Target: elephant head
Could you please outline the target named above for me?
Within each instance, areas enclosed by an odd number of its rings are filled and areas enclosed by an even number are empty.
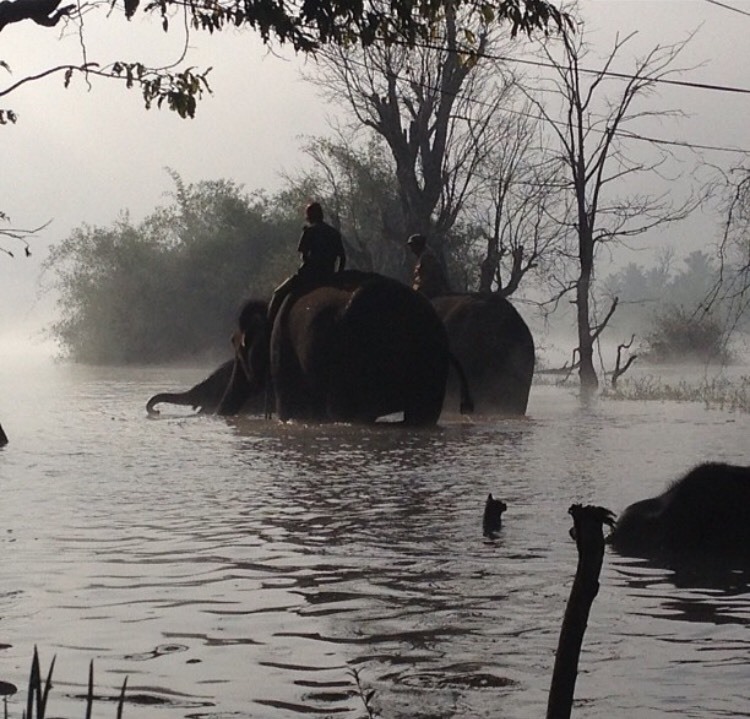
[[[215,413],[220,404],[225,392],[232,382],[232,376],[235,369],[235,359],[230,359],[225,362],[206,379],[184,392],[165,392],[156,394],[149,399],[146,406],[147,412],[151,415],[158,415],[159,411],[155,406],[161,403],[166,403],[189,406],[201,413],[211,414]]]
[[[199,412],[209,414],[232,415],[241,412],[264,412],[266,402],[265,389],[267,382],[267,339],[264,320],[266,303],[254,301],[246,304],[242,309],[250,318],[239,317],[240,330],[233,335],[234,358],[226,361],[207,378],[187,391],[158,393],[148,400],[146,408],[150,415],[158,415],[157,404],[166,403],[191,406]]]
[[[750,467],[716,463],[705,463],[694,468],[659,496],[639,501],[627,507],[618,520],[608,540],[620,554],[642,557],[687,560],[703,557],[738,562],[746,568],[750,568]]]

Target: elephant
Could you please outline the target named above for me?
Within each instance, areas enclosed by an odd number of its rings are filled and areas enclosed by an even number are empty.
[[[475,412],[480,413],[498,413],[510,415],[522,415],[526,413],[535,364],[535,349],[532,335],[523,318],[508,300],[496,294],[458,293],[434,297],[431,301],[447,330],[451,350],[464,370],[475,401]],[[449,381],[448,396],[452,396],[454,389]]]
[[[226,391],[232,380],[232,376],[238,366],[234,358],[226,361],[221,365],[208,377],[185,392],[165,392],[154,395],[147,402],[146,408],[149,415],[159,415],[159,410],[155,409],[156,405],[162,403],[167,403],[179,405],[189,405],[200,414],[213,414],[217,412]],[[255,392],[236,412],[263,412],[265,393]]]
[[[236,414],[240,412],[251,413],[261,413],[265,410],[266,400],[266,393],[258,388],[252,389],[246,372],[236,356],[222,364],[206,379],[184,392],[166,392],[156,394],[148,400],[146,408],[149,415],[158,415],[159,411],[155,408],[157,404],[166,403],[181,405],[188,405],[204,414]],[[266,304],[258,301],[255,306],[258,312],[265,312]],[[233,386],[232,397],[228,396],[229,386]]]
[[[659,496],[637,502],[627,507],[617,521],[608,541],[618,553],[628,556],[673,560],[709,558],[737,561],[750,569],[750,467],[718,463],[704,463],[695,467],[669,487]]]
[[[423,426],[436,424],[441,413],[451,358],[446,330],[428,299],[400,282],[374,273],[347,270],[336,274],[326,285],[298,289],[284,299],[270,327],[265,310],[250,301],[240,313],[239,330],[242,336],[241,359],[251,368],[249,385],[236,380],[217,411],[228,414],[228,408],[243,404],[247,394],[259,391],[271,380],[278,419],[283,420],[337,421],[371,423],[386,415],[403,412],[405,425]],[[459,365],[455,365],[460,376],[462,409],[471,410],[471,396]]]

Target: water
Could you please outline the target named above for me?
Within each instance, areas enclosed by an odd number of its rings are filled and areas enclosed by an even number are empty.
[[[571,390],[535,386],[526,420],[446,418],[436,430],[284,425],[251,418],[188,417],[183,407],[149,420],[143,405],[154,391],[187,388],[208,372],[188,369],[99,369],[42,365],[0,368],[0,418],[12,443],[0,452],[0,645],[0,678],[24,687],[34,645],[38,645],[44,667],[57,655],[50,709],[53,716],[82,717],[89,661],[94,659],[97,705],[94,716],[111,716],[124,676],[129,677],[125,717],[340,717],[351,719],[367,716],[361,694],[374,691],[370,706],[383,719],[426,717],[539,717],[544,715],[559,628],[577,561],[567,509],[574,502],[601,504],[619,512],[630,502],[654,494],[700,460],[748,463],[749,416],[668,403],[598,402],[583,408]],[[750,590],[742,581],[712,587],[608,552],[584,643],[576,694],[575,717],[750,717]],[[481,537],[482,508],[488,491],[508,502],[501,534],[495,541]],[[21,691],[10,703],[10,716],[22,715]]]

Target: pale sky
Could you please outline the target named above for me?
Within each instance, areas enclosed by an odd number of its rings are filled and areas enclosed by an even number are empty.
[[[298,74],[304,60],[285,51],[285,59],[267,53],[254,33],[230,31],[213,35],[193,33],[190,39],[190,65],[214,67],[209,77],[214,94],[203,99],[194,120],[183,120],[168,110],[145,110],[138,90],[127,91],[117,83],[94,78],[89,89],[79,76],[66,91],[60,75],[30,84],[2,99],[0,107],[16,111],[19,123],[0,127],[0,208],[11,217],[13,226],[31,228],[51,219],[51,225],[32,244],[32,259],[0,257],[0,358],[10,350],[10,336],[33,338],[49,320],[50,300],[35,305],[37,279],[47,248],[84,223],[109,226],[124,208],[138,221],[161,203],[173,184],[163,168],[171,167],[188,182],[227,178],[244,185],[247,190],[278,188],[282,171],[292,171],[300,161],[298,136],[326,134],[326,119],[333,111]],[[732,11],[709,0],[586,0],[580,4],[587,22],[588,39],[607,53],[617,33],[639,32],[629,51],[638,56],[653,45],[677,43],[693,30],[699,31],[678,63],[680,67],[703,65],[681,79],[718,85],[750,88],[747,70],[750,65],[750,15]],[[678,107],[691,114],[689,118],[654,125],[652,135],[694,143],[750,148],[748,124],[749,95],[683,88],[667,88],[655,105]],[[104,63],[116,59],[141,59],[147,64],[167,63],[180,56],[184,38],[179,32],[162,33],[157,18],[147,19],[140,14],[131,22],[94,13],[86,21],[88,60]],[[26,23],[0,32],[0,59],[11,65],[12,77],[0,68],[0,87],[59,62],[81,62],[78,37],[60,37],[57,31]],[[613,70],[629,72],[631,55],[624,51]],[[750,4],[737,0],[726,0],[725,4],[750,13]],[[716,152],[706,156],[716,163],[728,163],[731,156]],[[702,234],[709,232],[697,219],[689,226]]]

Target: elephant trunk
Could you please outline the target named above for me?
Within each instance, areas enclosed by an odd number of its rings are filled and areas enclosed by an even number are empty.
[[[162,403],[168,403],[180,405],[193,405],[193,401],[189,391],[182,393],[159,393],[151,397],[147,403],[146,408],[149,415],[158,415],[159,411],[155,409],[155,405]]]

